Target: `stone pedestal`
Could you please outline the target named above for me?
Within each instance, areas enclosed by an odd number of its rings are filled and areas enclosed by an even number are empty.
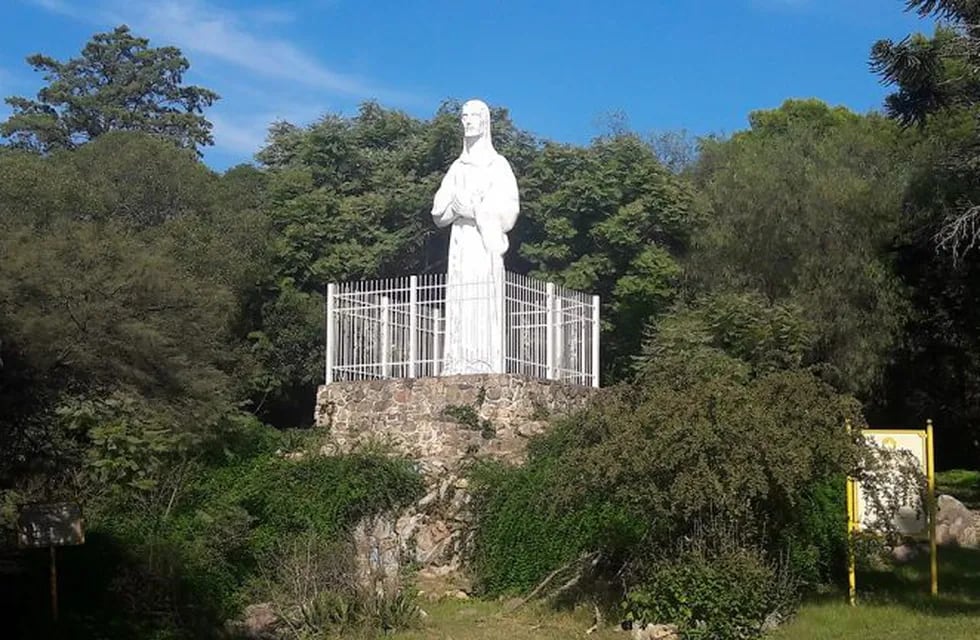
[[[471,532],[465,464],[477,459],[492,459],[519,465],[525,457],[528,438],[544,431],[550,420],[585,406],[597,389],[508,374],[481,374],[429,378],[336,382],[318,389],[315,426],[323,431],[322,452],[330,455],[354,452],[365,447],[381,445],[393,454],[416,461],[425,480],[427,494],[402,513],[381,515],[359,524],[354,535],[362,581],[381,591],[395,590],[402,566],[409,564],[419,567],[422,579],[459,573]]]

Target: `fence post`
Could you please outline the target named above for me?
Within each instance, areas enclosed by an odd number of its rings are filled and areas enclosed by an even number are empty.
[[[554,283],[548,282],[546,285],[546,357],[547,379],[555,379],[555,362],[554,355],[555,351],[554,338]]]
[[[498,317],[500,336],[500,359],[497,364],[498,372],[502,374],[507,373],[507,358],[509,350],[509,341],[507,305],[507,297],[506,293],[508,276],[510,275],[506,271],[502,271],[495,277],[496,281],[496,296],[497,294],[496,307]]]
[[[555,373],[554,379],[562,380],[565,361],[565,352],[564,309],[563,298],[560,290],[554,301],[554,339],[555,345],[554,349]]]
[[[442,349],[442,338],[444,334],[444,327],[442,327],[442,311],[436,307],[433,311],[433,375],[438,377],[441,373],[443,360]]]
[[[381,328],[381,359],[381,377],[386,379],[390,377],[390,300],[388,296],[382,296],[380,300]]]
[[[599,386],[599,369],[600,363],[599,358],[600,336],[600,298],[597,294],[592,297],[592,320],[591,327],[592,331],[591,352],[592,365],[591,369],[592,377],[592,386],[598,388]]]
[[[418,276],[412,275],[409,281],[409,337],[408,378],[417,378],[418,342]]]
[[[335,363],[335,315],[336,311],[335,307],[336,283],[330,283],[327,285],[326,300],[326,339],[325,362],[325,384],[330,384],[333,380],[333,370]]]

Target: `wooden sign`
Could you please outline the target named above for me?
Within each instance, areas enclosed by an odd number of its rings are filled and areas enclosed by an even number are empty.
[[[59,503],[32,504],[21,507],[18,523],[18,545],[23,548],[52,547],[84,544],[84,535],[81,509],[77,503]]]

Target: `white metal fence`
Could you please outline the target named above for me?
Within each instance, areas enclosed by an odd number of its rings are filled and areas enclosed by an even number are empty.
[[[445,358],[447,284],[445,273],[397,278],[332,284],[327,289],[326,384],[336,381],[408,377],[431,377],[443,374]],[[599,297],[509,272],[505,274],[501,305],[492,306],[504,316],[492,325],[501,327],[502,357],[496,371],[599,387]]]

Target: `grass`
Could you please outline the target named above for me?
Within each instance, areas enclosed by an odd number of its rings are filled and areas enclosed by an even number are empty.
[[[910,564],[890,570],[864,571],[858,575],[859,606],[849,607],[843,594],[827,595],[804,604],[794,619],[771,634],[769,640],[928,640],[933,638],[945,640],[975,640],[980,637],[980,551],[946,548],[939,551],[940,597],[929,596],[929,558],[925,553]],[[445,601],[422,606],[429,616],[421,629],[397,633],[390,637],[400,640],[552,640],[587,637],[602,640],[625,640],[629,635],[614,629],[615,620],[610,620],[597,632],[587,636],[584,631],[594,623],[590,611],[558,612],[543,606],[529,606],[508,614],[504,602],[475,600]]]
[[[941,638],[945,640],[973,640],[980,637],[980,551],[942,547],[938,554],[940,595],[934,598],[929,595],[929,571],[927,554],[923,554],[914,562],[890,571],[867,571],[858,574],[859,604],[855,607],[847,606],[842,593],[804,604],[793,621],[779,629],[770,637],[774,640],[835,640],[839,639],[882,640],[921,640],[925,638]]]
[[[980,509],[980,471],[951,470],[937,473],[936,478],[937,489],[939,493],[951,495],[959,500],[972,509]]]
[[[804,603],[794,618],[768,636],[769,640],[973,640],[980,638],[980,551],[954,548],[939,548],[939,597],[929,596],[929,560],[927,552],[906,565],[889,569],[863,571],[858,574],[859,605],[850,607],[841,593],[822,596]],[[474,600],[446,601],[422,606],[429,616],[421,629],[398,633],[391,637],[400,640],[552,640],[585,637],[601,640],[625,640],[629,635],[614,629],[615,620],[608,620],[604,627],[586,637],[585,632],[594,622],[589,611],[557,612],[542,606],[529,606],[510,613],[503,602]],[[974,509],[980,508],[980,472],[956,470],[936,474],[939,492],[952,495]]]
[[[465,601],[445,601],[422,606],[428,615],[422,629],[397,633],[390,637],[399,640],[564,640],[570,638],[592,638],[598,640],[624,640],[628,635],[612,629],[613,621],[609,621],[603,628],[588,636],[584,633],[594,622],[592,615],[584,609],[568,612],[554,610],[540,605],[529,605],[509,613],[506,604],[500,601],[485,601],[473,599]]]

